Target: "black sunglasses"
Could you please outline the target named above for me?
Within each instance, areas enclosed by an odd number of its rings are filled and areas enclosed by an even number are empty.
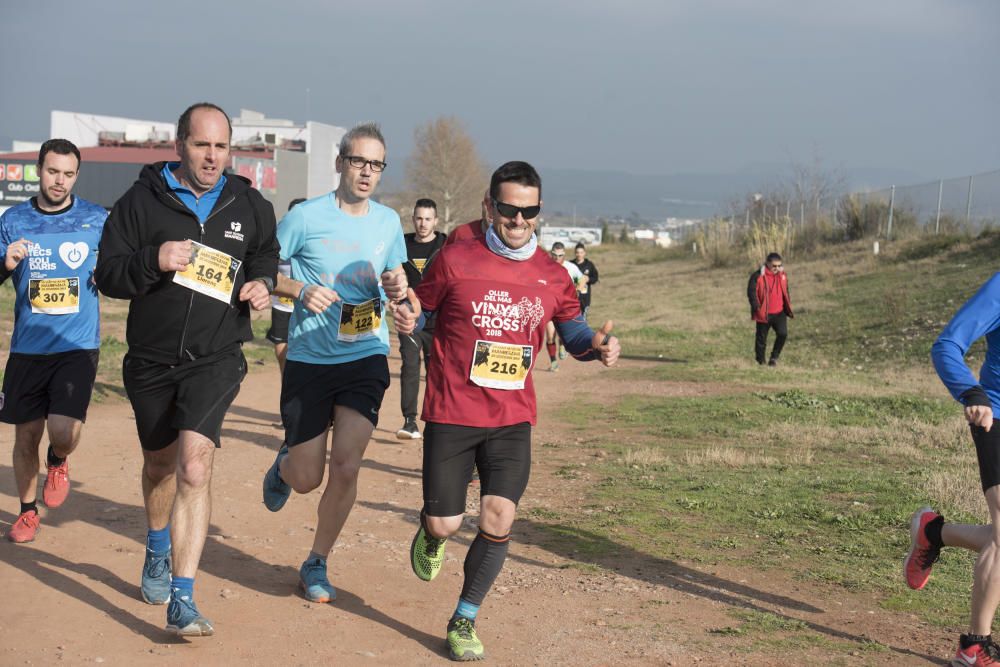
[[[360,156],[342,155],[341,158],[349,163],[353,167],[360,170],[364,168],[366,164],[370,166],[373,172],[382,172],[386,167],[388,163],[377,160],[368,160]]]
[[[536,218],[539,214],[541,210],[541,205],[537,205],[526,207],[518,207],[510,204],[504,203],[494,199],[493,203],[497,211],[504,217],[513,220],[520,213],[525,220],[530,220]]]

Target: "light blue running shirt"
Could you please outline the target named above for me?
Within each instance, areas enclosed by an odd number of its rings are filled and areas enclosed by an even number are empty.
[[[315,364],[341,364],[377,354],[388,355],[389,349],[384,290],[378,284],[383,271],[401,266],[408,258],[398,213],[369,199],[369,213],[359,217],[349,216],[339,209],[334,192],[299,204],[286,214],[278,226],[277,234],[281,249],[281,260],[290,262],[292,276],[305,283],[325,286],[337,292],[341,300],[322,314],[311,313],[297,299],[290,322],[288,341],[288,359]],[[380,322],[366,330],[366,318],[360,313],[373,313]],[[348,316],[353,306],[357,314],[355,318]]]
[[[30,200],[8,209],[0,218],[0,257],[6,258],[8,246],[22,237],[32,242],[28,256],[18,264],[11,276],[15,291],[15,321],[10,349],[11,353],[39,355],[100,348],[99,303],[93,276],[99,243],[107,213],[104,208],[74,196],[69,208],[55,215],[39,211]]]

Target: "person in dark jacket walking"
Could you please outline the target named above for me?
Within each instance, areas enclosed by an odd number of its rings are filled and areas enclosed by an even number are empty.
[[[794,318],[789,295],[787,276],[784,270],[782,257],[779,253],[773,252],[768,255],[764,265],[759,269],[750,274],[747,290],[747,295],[751,310],[751,318],[756,322],[755,357],[758,364],[764,365],[768,333],[772,327],[775,332],[775,339],[768,365],[776,366],[787,338],[787,318]]]
[[[198,103],[185,110],[178,121],[176,143],[180,162],[145,165],[137,181],[116,203],[104,227],[94,278],[100,291],[110,297],[130,300],[126,336],[129,350],[123,361],[123,383],[133,409],[143,454],[142,487],[148,524],[147,547],[141,582],[142,599],[151,604],[167,604],[167,630],[181,636],[209,636],[215,628],[196,608],[192,590],[211,514],[210,482],[215,448],[219,446],[222,421],[247,371],[241,345],[252,338],[249,309],[267,309],[277,272],[278,250],[274,212],[270,204],[240,176],[223,174],[230,157],[231,124],[223,109],[209,103]]]

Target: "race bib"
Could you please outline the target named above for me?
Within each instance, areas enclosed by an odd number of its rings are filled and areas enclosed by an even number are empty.
[[[79,313],[80,283],[79,277],[69,277],[71,278],[29,279],[29,299],[33,313],[56,315]]]
[[[477,340],[475,346],[474,356],[470,373],[470,380],[478,386],[506,390],[519,390],[524,388],[524,383],[532,363],[533,348],[529,345],[519,345]]]
[[[338,341],[352,342],[372,337],[376,337],[381,324],[382,316],[382,303],[380,297],[358,304],[342,303],[340,326],[338,336]]]
[[[174,282],[200,293],[228,304],[231,300],[236,276],[242,262],[223,252],[193,241],[192,257],[191,262],[184,270],[175,273]]]

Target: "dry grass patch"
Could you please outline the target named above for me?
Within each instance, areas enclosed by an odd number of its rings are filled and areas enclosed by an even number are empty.
[[[924,492],[942,511],[958,511],[988,523],[988,515],[979,480],[978,467],[974,446],[967,426],[960,418],[947,424],[936,427],[918,423],[911,424],[902,434],[919,451],[930,449],[946,455],[944,459],[938,458],[928,472],[928,476],[922,486]]]
[[[762,437],[767,441],[794,446],[790,456],[795,457],[797,452],[808,452],[808,462],[812,462],[814,452],[838,452],[846,447],[858,450],[856,456],[862,460],[870,458],[913,462],[936,461],[942,452],[954,453],[957,464],[975,464],[975,457],[967,427],[959,420],[945,424],[936,425],[911,419],[890,419],[877,426],[775,424],[768,427]]]
[[[695,466],[717,465],[729,468],[740,468],[749,466],[758,467],[771,467],[778,463],[777,459],[760,453],[747,451],[730,447],[712,446],[703,450],[697,451],[689,451],[685,453],[685,461],[688,465]]]
[[[660,466],[669,465],[670,459],[657,450],[650,448],[642,448],[640,449],[627,449],[622,458],[621,462],[624,466],[643,469]]]
[[[973,465],[943,468],[932,472],[923,487],[927,495],[938,502],[937,507],[947,515],[949,510],[955,510],[977,518],[987,524],[989,519],[983,494],[980,487],[978,472]]]

